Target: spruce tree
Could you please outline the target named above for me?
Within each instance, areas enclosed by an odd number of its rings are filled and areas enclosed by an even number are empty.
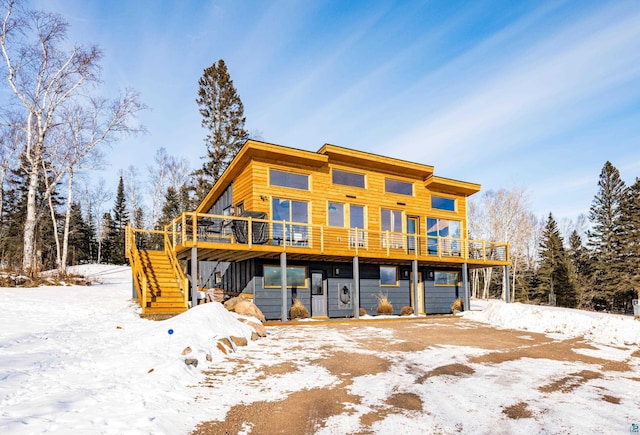
[[[245,121],[243,105],[230,77],[224,60],[220,59],[205,70],[198,82],[199,86],[197,102],[202,118],[202,126],[209,130],[205,139],[207,152],[203,166],[196,174],[202,176],[197,189],[198,202],[206,195],[238,152],[248,137],[248,133],[244,129]]]
[[[90,253],[91,255],[92,234],[91,229],[82,216],[80,205],[75,201],[71,206],[71,216],[69,228],[69,265],[73,265],[85,263],[91,260]]]
[[[129,221],[129,216],[127,209],[124,188],[123,177],[120,176],[113,213],[113,219],[114,231],[111,237],[112,251],[110,255],[111,262],[115,264],[122,264],[126,263],[125,250],[125,230],[126,226]]]
[[[630,306],[630,299],[638,298],[638,292],[640,289],[640,178],[636,178],[635,183],[627,188],[624,193],[621,203],[620,224],[620,241],[619,245],[620,253],[621,275],[620,287],[616,298],[625,306]]]
[[[575,229],[569,236],[569,242],[568,255],[571,262],[578,299],[578,305],[582,307],[591,304],[594,295],[589,279],[590,272],[589,259],[589,255],[587,250],[583,245],[582,239]]]
[[[549,295],[549,302],[564,307],[575,307],[577,302],[575,286],[572,277],[572,267],[566,252],[563,246],[563,240],[561,236],[556,222],[550,212],[547,222],[543,231],[540,246],[540,267],[538,273],[538,277],[540,281],[539,290],[542,294]]]
[[[588,233],[588,245],[592,251],[591,275],[593,288],[597,297],[606,300],[610,304],[616,292],[620,289],[621,281],[620,259],[621,237],[621,203],[625,190],[625,185],[618,171],[608,160],[602,169],[598,184],[598,191],[593,201],[589,214],[589,219],[592,224],[592,228]]]

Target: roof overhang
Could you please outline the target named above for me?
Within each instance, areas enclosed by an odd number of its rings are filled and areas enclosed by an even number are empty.
[[[473,195],[481,190],[481,186],[478,184],[460,181],[436,176],[432,176],[427,178],[424,183],[425,187],[432,191],[446,193],[456,195],[461,195],[467,197]]]

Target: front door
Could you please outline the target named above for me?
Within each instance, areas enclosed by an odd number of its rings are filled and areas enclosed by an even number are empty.
[[[326,281],[324,278],[324,273],[320,271],[313,271],[311,274],[311,281],[312,317],[327,317],[327,288]]]

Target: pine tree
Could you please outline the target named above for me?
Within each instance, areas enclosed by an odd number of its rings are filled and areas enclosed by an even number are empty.
[[[635,183],[627,188],[624,193],[621,203],[620,224],[620,241],[619,246],[621,278],[620,287],[615,296],[619,305],[623,305],[627,310],[631,305],[631,299],[637,298],[640,287],[640,178],[636,178]]]
[[[69,265],[74,265],[88,262],[90,259],[92,239],[92,233],[90,228],[83,218],[80,206],[77,202],[72,203],[71,216],[69,228]]]
[[[621,236],[621,203],[625,189],[625,185],[618,171],[608,160],[601,171],[598,184],[599,188],[589,212],[589,219],[592,224],[592,228],[588,233],[588,245],[592,251],[592,271],[591,275],[593,288],[597,297],[606,300],[610,304],[616,291],[620,290],[621,280],[620,260]]]
[[[566,252],[563,246],[563,240],[561,236],[556,222],[551,213],[550,213],[546,224],[542,234],[542,239],[540,245],[540,256],[541,260],[538,275],[540,281],[539,290],[542,294],[549,295],[549,301],[559,306],[570,307],[575,307],[577,302],[575,286],[572,277],[572,267]]]
[[[578,306],[587,306],[591,303],[594,296],[590,283],[589,278],[590,271],[588,251],[583,245],[581,237],[575,229],[570,235],[569,242],[568,255],[571,262],[578,299]]]
[[[103,215],[102,225],[100,253],[99,257],[101,262],[114,264],[118,263],[118,258],[115,257],[114,252],[115,254],[114,244],[117,238],[115,235],[117,232],[115,223],[111,216],[111,213],[107,212]]]
[[[129,216],[127,209],[124,188],[123,177],[120,176],[115,203],[113,211],[113,220],[114,230],[111,236],[111,249],[112,251],[110,257],[112,263],[117,264],[126,264],[125,247],[125,229],[128,222],[129,224]]]
[[[205,140],[207,148],[207,153],[203,167],[195,174],[203,176],[197,188],[198,201],[203,199],[241,148],[249,135],[244,128],[245,121],[243,105],[230,77],[224,60],[220,59],[218,62],[205,69],[203,75],[199,80],[199,86],[197,102],[200,112],[203,117],[202,124],[209,132]]]

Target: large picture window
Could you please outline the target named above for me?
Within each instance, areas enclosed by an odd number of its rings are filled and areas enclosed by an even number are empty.
[[[270,169],[269,175],[270,177],[270,185],[277,186],[286,187],[305,190],[309,190],[309,177],[308,175],[282,171],[274,169]]]
[[[458,272],[453,272],[435,271],[434,278],[434,282],[436,286],[457,286],[459,282],[459,276]]]
[[[455,207],[456,203],[455,199],[442,197],[434,195],[432,195],[431,200],[431,205],[433,209],[448,211],[455,211]]]
[[[307,269],[303,266],[287,266],[286,271],[287,288],[307,288]],[[265,265],[263,269],[264,275],[264,288],[281,288],[281,268],[278,266],[271,266]]]
[[[296,225],[295,223],[308,224],[308,202],[276,198],[272,199],[272,219],[275,221],[285,221],[285,224],[275,222],[272,226],[272,239],[274,244],[286,244],[291,245],[306,246],[308,243],[309,230],[307,225]]]
[[[427,247],[429,255],[454,256],[461,256],[461,225],[459,221],[435,218],[427,218]]]
[[[349,207],[349,227],[351,228],[350,235],[350,244],[352,247],[355,246],[364,247],[365,245],[366,239],[364,230],[365,226],[365,210],[364,206],[360,205],[355,205],[351,204]]]
[[[380,266],[380,286],[398,286],[397,270],[397,266]]]
[[[387,178],[385,181],[385,192],[389,193],[393,193],[411,196],[413,195],[413,184],[406,182]]]

